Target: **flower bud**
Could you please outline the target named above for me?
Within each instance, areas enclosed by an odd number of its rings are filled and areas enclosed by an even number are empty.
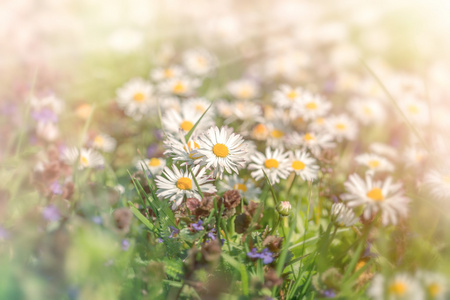
[[[277,210],[281,216],[287,216],[289,215],[292,208],[291,203],[290,205],[289,201],[281,201],[277,206]]]

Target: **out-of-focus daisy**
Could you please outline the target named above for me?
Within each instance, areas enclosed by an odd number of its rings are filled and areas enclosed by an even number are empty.
[[[117,143],[115,139],[107,134],[101,133],[95,136],[92,141],[92,147],[98,150],[100,150],[106,152],[112,152],[115,148]]]
[[[266,147],[265,154],[257,152],[251,157],[252,163],[250,163],[248,169],[251,170],[255,170],[250,175],[257,180],[264,178],[264,172],[267,176],[271,184],[279,183],[281,179],[286,179],[290,173],[289,168],[290,167],[289,162],[288,153],[283,151],[282,149],[277,149],[273,150],[269,147]]]
[[[162,93],[175,95],[178,96],[188,96],[192,94],[196,88],[200,86],[201,82],[198,79],[190,78],[186,76],[181,76],[183,77],[171,78],[160,83],[159,88]]]
[[[228,84],[227,87],[228,90],[232,96],[239,100],[248,100],[256,98],[259,94],[259,87],[254,81],[247,79],[241,79],[239,80],[233,81]]]
[[[142,45],[144,38],[143,32],[134,29],[126,28],[120,28],[111,33],[108,39],[108,44],[112,50],[123,53],[129,53],[134,51]]]
[[[202,201],[202,198],[194,181],[193,176],[194,175],[199,187],[203,193],[213,193],[217,191],[215,187],[211,182],[213,179],[205,174],[205,168],[200,168],[199,165],[189,170],[179,170],[174,164],[172,168],[166,167],[164,169],[162,175],[157,176],[155,181],[157,188],[157,196],[161,199],[166,199],[173,202],[172,209],[176,209],[182,203],[185,198],[195,198]]]
[[[372,283],[367,292],[368,295],[375,300],[424,300],[424,293],[419,283],[415,279],[408,275],[403,273],[395,275],[392,279],[386,279],[382,274],[378,274],[373,278]]]
[[[36,126],[36,132],[37,136],[49,142],[53,142],[54,141],[59,137],[60,133],[57,124],[50,122],[38,122]]]
[[[260,105],[257,104],[249,101],[238,101],[234,103],[233,108],[233,113],[236,118],[243,120],[253,120],[258,117],[262,115],[262,111]]]
[[[92,107],[90,104],[84,103],[83,103],[76,108],[75,112],[78,117],[84,120],[88,119],[92,111]]]
[[[213,168],[213,175],[220,178],[224,175],[225,171],[230,174],[234,172],[239,174],[239,169],[245,167],[245,161],[246,149],[244,145],[244,141],[241,135],[232,132],[232,128],[222,127],[219,131],[219,127],[212,127],[207,130],[207,132],[198,137],[198,142],[200,147],[197,151],[206,165],[206,168]]]
[[[157,82],[173,78],[177,78],[182,76],[183,74],[183,69],[179,66],[174,65],[165,68],[161,67],[160,68],[156,68],[150,72],[151,79]]]
[[[166,96],[164,97],[160,97],[159,100],[159,104],[161,108],[161,111],[165,112],[166,111],[172,109],[176,111],[180,111],[181,110],[181,106],[180,101],[177,96]]]
[[[264,124],[262,123],[258,123],[251,129],[250,134],[251,138],[255,139],[256,140],[266,140],[269,136],[270,132],[268,127]]]
[[[157,102],[156,97],[154,94],[154,88],[151,84],[144,80],[140,78],[134,78],[129,81],[122,87],[118,89],[116,93],[117,97],[116,101],[117,101],[119,107],[124,110],[125,114],[135,119],[135,120],[139,120],[144,116],[152,112]]]
[[[376,154],[369,153],[365,153],[355,157],[355,161],[360,165],[367,167],[368,167],[369,171],[373,173],[378,172],[392,172],[394,169],[394,165],[385,158]]]
[[[63,151],[62,155],[63,159],[66,163],[71,165],[76,163],[78,159],[78,169],[92,168],[99,167],[104,165],[104,159],[101,154],[94,150],[90,148],[83,148],[79,151],[75,146],[71,148],[67,148]]]
[[[419,271],[417,275],[418,279],[422,284],[425,290],[425,292],[428,298],[426,299],[441,300],[446,299],[448,288],[448,279],[442,275],[437,273],[426,271]]]
[[[417,146],[409,146],[404,152],[404,161],[406,166],[410,167],[417,166],[423,163],[427,157],[428,155],[426,151],[422,148]]]
[[[241,178],[236,174],[234,174],[229,176],[225,176],[223,181],[220,181],[219,184],[220,189],[224,192],[231,189],[237,190],[240,192],[241,196],[248,200],[256,200],[261,192],[260,188],[256,187],[252,180],[245,180]]]
[[[411,97],[407,97],[398,102],[401,109],[409,121],[417,124],[422,125],[426,124],[429,120],[429,115],[428,108],[427,104],[423,101]]]
[[[304,94],[303,90],[299,87],[293,88],[288,85],[281,85],[278,90],[274,91],[273,97],[272,98],[272,102],[277,106],[281,108],[291,108],[294,104],[298,105],[302,95]]]
[[[177,133],[180,129],[186,134],[194,127],[195,123],[199,120],[203,113],[198,111],[194,108],[190,107],[187,107],[179,112],[175,110],[171,109],[164,114],[162,118],[162,123],[165,130],[171,133]],[[209,113],[206,113],[196,128],[195,132],[198,132],[205,128],[210,126],[212,122],[209,116]]]
[[[162,174],[161,173],[164,168],[166,164],[166,160],[162,158],[152,157],[154,158],[148,158],[140,159],[136,161],[135,166],[138,170],[141,170],[149,175],[158,176],[156,175]]]
[[[303,149],[307,149],[311,151],[316,156],[320,154],[323,149],[328,149],[333,148],[337,145],[333,141],[333,136],[329,134],[324,132],[320,133],[315,133],[311,131],[301,134],[294,132],[287,137],[286,140],[290,145],[299,146],[303,148]]]
[[[307,181],[311,181],[317,178],[317,174],[320,167],[316,164],[316,160],[310,156],[307,152],[299,150],[295,150],[294,152],[289,152],[289,161],[290,165],[289,170],[293,172],[304,180]]]
[[[217,109],[219,115],[224,118],[226,119],[232,117],[233,113],[233,104],[227,101],[223,100],[216,100],[214,104]]]
[[[336,139],[340,143],[343,139],[354,140],[356,137],[358,130],[357,124],[350,118],[344,114],[332,116],[326,119],[326,127],[329,131]]]
[[[327,118],[323,117],[319,117],[317,118],[308,124],[308,129],[309,131],[318,132],[322,132],[327,130]]]
[[[267,145],[273,147],[278,147],[283,146],[286,135],[289,129],[280,122],[276,122],[278,123],[272,123],[268,125],[269,133],[268,137],[267,138]]]
[[[347,202],[348,207],[352,207],[363,206],[363,217],[368,220],[379,212],[381,213],[381,221],[384,226],[391,224],[397,224],[399,217],[406,217],[408,212],[408,207],[409,199],[403,195],[401,184],[392,184],[392,178],[390,177],[383,181],[373,181],[371,177],[367,175],[365,182],[358,174],[351,174],[345,185],[347,193],[341,195],[341,199]]]
[[[194,109],[202,114],[206,111],[211,104],[211,102],[204,98],[190,98],[183,101],[182,106],[182,110],[188,108],[194,108]],[[214,114],[214,106],[211,106],[211,107],[208,112],[209,116]]]
[[[203,49],[193,49],[187,51],[183,53],[183,63],[186,69],[192,74],[198,76],[203,76],[207,75],[216,67],[217,63],[216,58],[210,54],[207,50]]]
[[[369,150],[376,154],[387,157],[388,158],[395,161],[397,159],[398,155],[398,153],[396,149],[384,143],[373,143],[369,145]]]
[[[348,103],[349,110],[354,117],[360,122],[364,125],[374,124],[382,123],[386,117],[386,113],[384,108],[382,104],[379,100],[375,99],[353,99]]]
[[[55,115],[55,117],[61,113],[64,108],[64,102],[59,98],[52,94],[44,97],[36,97],[34,96],[29,99],[29,101],[32,112],[36,113],[37,112],[47,112],[47,115],[51,113]]]
[[[328,113],[331,108],[331,103],[320,96],[310,93],[303,93],[303,94],[299,103],[292,107],[291,113],[299,116],[306,121],[311,121],[324,116]]]
[[[200,155],[195,151],[200,148],[199,144],[192,137],[187,143],[185,140],[184,135],[179,133],[178,135],[168,135],[166,140],[164,141],[164,145],[166,149],[164,154],[171,157],[175,162],[182,162],[181,166],[182,165],[191,165],[195,163],[200,163]]]
[[[350,227],[357,223],[358,222],[358,218],[354,213],[352,209],[348,207],[343,203],[334,203],[331,208],[331,212],[330,213],[332,222],[337,226],[342,227]]]
[[[432,195],[438,199],[443,199],[447,200],[450,199],[450,172],[443,172],[439,170],[431,170],[426,174],[424,179],[424,183],[429,189]],[[448,170],[448,168],[443,168],[443,170]]]

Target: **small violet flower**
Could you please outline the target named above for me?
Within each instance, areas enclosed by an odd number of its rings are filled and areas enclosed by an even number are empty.
[[[196,223],[193,223],[192,226],[194,229],[194,230],[199,231],[204,230],[204,227],[202,226],[203,222],[204,221],[200,220]]]
[[[127,251],[129,249],[130,245],[130,244],[129,240],[125,239],[123,241],[122,239],[121,246],[124,251]]]
[[[50,206],[45,207],[42,212],[42,216],[48,221],[58,221],[61,217],[61,215],[58,208],[57,207],[53,205],[48,205]]]
[[[265,248],[260,252],[262,253],[258,253],[256,248],[254,248],[251,250],[252,251],[247,253],[247,256],[253,259],[262,259],[263,263],[264,264],[268,264],[273,262],[273,253],[271,252],[266,248]]]
[[[62,187],[58,181],[53,182],[50,186],[50,189],[53,194],[57,195],[61,195],[63,194],[63,190]]]

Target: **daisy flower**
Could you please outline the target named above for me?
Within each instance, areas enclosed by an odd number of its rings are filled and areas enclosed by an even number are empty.
[[[135,166],[137,169],[142,171],[150,175],[156,176],[160,174],[164,168],[166,164],[166,160],[162,158],[158,158],[154,157],[149,159],[148,158],[140,159],[136,161]]]
[[[428,155],[426,151],[422,148],[417,146],[409,146],[404,152],[404,161],[406,166],[408,167],[412,167],[417,166],[423,163],[426,159]]]
[[[326,128],[328,121],[327,123],[327,118],[321,117],[319,117],[317,118],[308,124],[308,129],[309,131],[320,132],[326,131],[327,128]]]
[[[352,140],[355,140],[358,130],[357,124],[350,118],[344,114],[339,115],[331,116],[326,120],[326,128],[328,129],[329,133],[333,135],[339,143],[345,139]]]
[[[340,227],[350,227],[357,223],[358,221],[358,217],[356,217],[352,209],[348,207],[343,203],[334,203],[331,208],[331,212],[330,213],[332,222],[337,226]]]
[[[337,145],[333,141],[333,136],[325,132],[321,133],[315,133],[311,131],[310,132],[306,132],[302,134],[295,132],[290,134],[286,139],[286,140],[290,145],[299,146],[305,149],[310,150],[317,157],[323,149],[328,149],[333,148]]]
[[[425,102],[412,97],[405,98],[398,104],[403,112],[408,120],[414,123],[421,125],[427,124],[429,120],[429,116],[428,107]]]
[[[417,275],[418,279],[422,284],[429,299],[444,300],[446,296],[448,288],[448,281],[445,277],[440,274],[427,271],[419,271]]]
[[[189,170],[179,170],[174,164],[171,168],[165,167],[162,174],[156,177],[155,181],[157,188],[157,196],[161,199],[167,199],[171,202],[173,202],[172,209],[176,209],[182,203],[185,198],[195,198],[202,201],[202,198],[194,181],[193,176],[194,175],[199,187],[203,193],[216,193],[216,188],[210,181],[214,180],[205,174],[205,168],[202,168],[198,165]]]
[[[255,103],[248,101],[238,101],[233,103],[233,113],[235,117],[241,120],[253,120],[258,117],[262,115],[262,111],[261,106]]]
[[[187,143],[183,134],[179,133],[175,136],[168,133],[167,139],[163,142],[166,149],[168,149],[164,153],[164,155],[169,156],[173,159],[174,162],[181,162],[181,165],[190,165],[195,164],[200,162],[200,155],[196,152],[200,147],[193,137]]]
[[[317,178],[317,174],[320,167],[316,164],[316,160],[313,158],[306,152],[299,150],[295,150],[294,152],[292,151],[289,152],[289,165],[290,163],[289,171],[294,172],[304,180],[307,181],[311,181]]]
[[[372,283],[367,292],[370,297],[375,300],[420,300],[424,299],[424,293],[419,283],[409,275],[402,273],[396,275],[392,278],[387,280],[382,274],[378,274],[373,278]]]
[[[214,105],[217,109],[219,115],[224,118],[226,119],[232,117],[234,112],[233,111],[233,104],[227,101],[223,100],[216,100]]]
[[[60,132],[58,127],[57,124],[50,122],[38,122],[36,125],[36,135],[46,141],[51,142],[55,141],[60,135]]]
[[[233,189],[239,191],[242,197],[248,200],[256,200],[261,192],[260,188],[256,187],[252,180],[245,180],[241,178],[236,174],[232,174],[232,175],[224,177],[224,180],[219,182],[219,186],[222,192]]]
[[[270,133],[269,128],[263,123],[258,123],[251,129],[250,133],[250,137],[256,140],[265,140],[269,137]]]
[[[166,111],[172,109],[179,112],[181,110],[181,106],[180,101],[177,96],[168,96],[164,97],[160,97],[159,100],[159,104],[161,108],[161,111],[165,112]]]
[[[367,220],[379,212],[381,213],[381,221],[384,226],[391,224],[397,224],[399,217],[406,217],[408,212],[408,207],[409,199],[404,196],[402,190],[402,184],[392,184],[392,178],[390,177],[383,181],[373,181],[371,177],[366,175],[366,181],[356,174],[351,174],[345,185],[347,193],[341,195],[341,199],[347,202],[348,207],[352,207],[363,206],[363,217]]]
[[[303,90],[299,87],[293,88],[288,85],[284,85],[286,84],[280,86],[278,90],[274,91],[272,99],[272,101],[277,107],[284,108],[290,108],[294,105],[299,103],[300,100],[303,93]]]
[[[202,155],[202,159],[206,165],[206,168],[213,167],[213,176],[221,178],[225,172],[230,173],[239,173],[239,169],[245,167],[245,161],[246,149],[244,146],[244,141],[241,135],[232,132],[232,128],[222,127],[219,131],[219,127],[212,127],[207,130],[207,132],[198,137],[198,142],[200,147],[197,151],[198,154]]]
[[[108,135],[103,133],[100,133],[95,136],[92,141],[92,147],[95,149],[100,150],[106,152],[110,152],[114,151],[115,148],[117,143],[115,139]]]
[[[255,180],[259,180],[265,177],[264,172],[267,176],[271,184],[279,183],[281,179],[286,179],[289,174],[290,162],[288,156],[289,154],[281,149],[277,149],[273,150],[269,147],[266,147],[265,154],[257,152],[251,157],[252,163],[249,164],[249,170],[255,170],[250,174]]]
[[[258,85],[253,81],[248,79],[241,79],[239,80],[233,81],[228,84],[227,87],[228,90],[232,96],[239,100],[248,100],[256,98],[259,94],[260,93],[260,89]]]
[[[299,102],[294,105],[292,109],[291,113],[298,117],[299,115],[303,120],[308,121],[314,120],[327,114],[331,108],[331,103],[320,96],[310,93],[303,93],[303,94]]]
[[[66,148],[62,154],[63,160],[67,164],[71,165],[75,164],[78,159],[78,169],[92,168],[99,167],[104,165],[104,159],[101,154],[94,150],[90,148],[81,148],[81,152],[75,147],[70,148]]]
[[[64,102],[56,96],[52,94],[44,97],[38,97],[32,96],[29,100],[30,107],[32,111],[34,116],[38,111],[42,114],[46,114],[48,116],[47,119],[52,119],[56,118],[57,122],[57,116],[63,111],[64,107]],[[51,113],[53,117],[55,118],[49,118]]]
[[[203,113],[200,112],[191,107],[187,107],[179,112],[175,110],[171,109],[165,112],[162,119],[162,123],[165,130],[171,133],[177,133],[181,129],[184,134],[186,134],[193,128],[195,124],[201,117]],[[197,132],[211,125],[212,121],[207,113],[202,119],[197,126],[195,131]]]
[[[211,55],[207,50],[203,49],[192,49],[194,50],[189,50],[183,53],[183,63],[186,69],[192,74],[198,76],[204,76],[211,72],[216,67],[217,63],[216,58]]]
[[[269,133],[269,134],[266,140],[268,146],[275,147],[283,146],[287,131],[289,130],[280,122],[277,122],[277,124],[272,123],[268,125]]]
[[[159,88],[162,93],[166,94],[170,94],[178,96],[187,96],[192,94],[196,88],[200,86],[201,82],[197,79],[190,78],[186,76],[180,76],[182,77],[172,78],[166,80],[159,84]]]
[[[436,170],[431,170],[425,175],[424,182],[425,186],[429,187],[430,192],[435,198],[440,199],[450,199],[450,172],[444,172]],[[448,170],[448,168],[443,168],[443,170]]]
[[[157,68],[155,69],[150,72],[150,76],[154,81],[159,82],[173,78],[177,78],[182,76],[184,72],[182,68],[179,66],[173,65],[175,66],[170,66],[166,68],[161,68],[163,67]]]
[[[382,104],[379,100],[375,99],[354,99],[349,102],[348,106],[349,110],[352,114],[361,124],[365,125],[374,124],[378,124],[384,122],[386,118],[386,113],[384,108]]]
[[[394,169],[394,165],[385,158],[379,155],[370,153],[365,153],[355,157],[355,161],[360,165],[367,167],[371,173],[380,172],[392,172]]]
[[[394,148],[384,143],[372,143],[371,145],[370,143],[369,150],[372,152],[379,155],[384,156],[390,159],[395,161],[397,159],[398,155],[397,149]]]
[[[136,120],[140,120],[144,116],[152,112],[157,102],[154,93],[154,88],[151,84],[140,78],[134,78],[129,81],[122,87],[118,89],[116,93],[117,97],[116,101],[119,107],[124,111],[126,115],[131,117]]]
[[[204,98],[190,98],[185,100],[184,100],[181,107],[182,109],[183,110],[189,107],[191,107],[202,114],[206,111],[211,104],[212,103],[208,100]],[[213,115],[214,113],[214,106],[211,106],[208,113],[209,114]]]

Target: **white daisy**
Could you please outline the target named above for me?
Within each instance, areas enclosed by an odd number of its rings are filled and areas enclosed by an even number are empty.
[[[253,102],[247,101],[237,101],[233,103],[233,113],[235,117],[241,120],[253,120],[258,117],[262,115],[262,111],[261,106]]]
[[[266,140],[268,146],[275,147],[279,147],[284,145],[284,141],[287,133],[289,131],[287,127],[282,124],[281,122],[275,122],[277,123],[272,123],[268,124],[269,134]]]
[[[299,150],[295,150],[295,152],[291,151],[289,153],[289,165],[290,163],[289,171],[294,172],[304,180],[307,181],[311,181],[317,178],[317,174],[320,167],[316,164],[316,160],[313,158],[306,152]]]
[[[71,148],[67,148],[63,151],[62,155],[63,159],[67,164],[71,165],[75,164],[78,159],[78,169],[92,168],[99,167],[104,165],[104,159],[101,154],[94,150],[90,148],[81,148],[81,152],[75,147]]]
[[[428,106],[425,102],[412,97],[402,98],[399,105],[406,117],[410,122],[415,123],[421,125],[427,124],[429,120]]]
[[[337,226],[342,227],[350,227],[357,223],[358,222],[358,218],[355,214],[352,209],[348,207],[343,203],[334,203],[331,208],[330,214],[332,222]]]
[[[50,122],[43,122],[39,121],[36,125],[36,135],[46,141],[51,142],[55,141],[60,135],[60,132],[58,127],[56,123]]]
[[[403,273],[399,273],[392,278],[388,280],[382,275],[378,274],[373,278],[372,283],[367,292],[370,297],[375,300],[424,300],[424,293],[418,282],[413,278],[409,275]]]
[[[106,152],[113,152],[116,147],[117,142],[114,138],[106,134],[102,133],[100,133],[95,136],[92,141],[92,147],[98,150],[100,150]]]
[[[438,199],[446,200],[450,199],[450,172],[443,172],[442,170],[448,170],[448,168],[443,168],[440,170],[432,170],[428,172],[425,176],[424,181],[425,186],[429,189],[431,194]]]
[[[165,130],[170,133],[176,133],[180,131],[180,128],[185,135],[193,128],[195,124],[201,117],[203,113],[200,112],[191,107],[187,107],[179,112],[175,110],[171,109],[165,112],[162,118],[162,123]],[[196,128],[194,133],[202,130],[207,127],[211,126],[212,122],[211,118],[209,117],[209,113],[206,113]]]
[[[154,176],[161,174],[161,173],[164,168],[166,164],[166,159],[154,157],[149,159],[148,158],[140,159],[136,161],[135,166],[137,169]]]
[[[407,167],[415,167],[422,164],[427,158],[428,157],[428,153],[422,148],[417,146],[409,146],[404,152],[404,162]]]
[[[308,130],[310,131],[317,132],[321,132],[326,131],[327,123],[327,118],[321,117],[319,117],[317,118],[308,124]]]
[[[214,70],[217,64],[216,58],[210,54],[207,50],[203,49],[193,49],[187,51],[183,53],[183,63],[186,69],[192,74],[198,76],[203,76],[207,75]]]
[[[185,198],[195,198],[201,201],[202,199],[192,175],[194,175],[199,187],[203,193],[215,193],[216,189],[214,185],[209,182],[213,180],[205,174],[205,168],[202,168],[198,165],[189,170],[179,170],[174,164],[172,168],[166,167],[164,169],[162,175],[157,176],[155,181],[157,188],[157,196],[161,199],[166,199],[173,202],[172,209],[176,209],[182,203]]]
[[[181,77],[183,75],[184,71],[180,66],[173,65],[165,68],[161,67],[155,69],[150,72],[150,77],[151,77],[153,81],[160,82],[164,80]]]
[[[196,88],[200,86],[201,82],[200,80],[187,77],[188,76],[180,76],[182,77],[172,78],[166,80],[159,84],[159,88],[162,93],[166,94],[170,94],[178,96],[188,96],[192,94]]]
[[[258,85],[253,81],[248,79],[241,79],[234,81],[230,82],[227,86],[227,88],[231,95],[237,99],[242,100],[248,100],[256,98],[259,94],[260,93],[260,89]]]
[[[349,102],[348,107],[353,116],[360,122],[364,125],[374,124],[378,124],[384,122],[386,118],[386,113],[384,108],[382,104],[379,100],[375,99],[354,99]]]
[[[350,118],[344,114],[339,115],[331,116],[325,120],[327,130],[328,128],[329,133],[333,135],[339,143],[345,139],[352,140],[355,140],[358,130],[357,124]]]
[[[225,100],[216,100],[214,105],[217,109],[219,115],[224,118],[227,119],[233,116],[234,112],[233,111],[233,104]]]
[[[159,100],[159,104],[161,108],[161,111],[164,112],[168,110],[172,109],[179,112],[181,110],[181,106],[180,101],[177,96],[168,96],[164,97],[160,97]]]
[[[172,158],[174,162],[181,162],[181,165],[190,165],[200,163],[200,155],[195,151],[200,148],[199,144],[197,143],[195,139],[191,137],[187,143],[185,140],[184,134],[178,132],[178,135],[174,135],[168,134],[167,139],[163,141],[166,150],[163,154]]]
[[[418,279],[422,284],[429,299],[442,300],[446,299],[449,283],[448,279],[444,277],[444,276],[440,274],[427,271],[419,271],[417,275]]]
[[[341,199],[347,202],[348,207],[352,207],[363,206],[363,217],[368,220],[379,212],[381,212],[381,220],[383,225],[393,224],[393,225],[397,224],[399,217],[406,217],[408,212],[408,207],[409,199],[404,196],[402,190],[402,184],[392,184],[392,178],[390,177],[383,181],[373,181],[371,177],[367,175],[365,181],[359,176],[356,174],[351,174],[345,185],[347,193],[341,195]]]
[[[271,184],[279,183],[281,179],[286,179],[289,174],[289,160],[288,156],[289,154],[281,149],[275,149],[273,152],[270,147],[266,147],[265,154],[257,152],[251,157],[252,163],[250,163],[248,169],[251,170],[255,170],[250,175],[256,180],[264,178],[264,172],[267,176]]]
[[[270,133],[269,129],[266,125],[262,123],[259,123],[254,126],[253,127],[250,132],[250,136],[252,139],[259,140],[265,140],[269,137]]]
[[[398,157],[398,154],[397,149],[393,148],[393,147],[388,145],[384,143],[373,143],[369,145],[369,150],[376,154],[387,157],[388,158],[395,161]]]
[[[58,115],[63,111],[64,107],[64,102],[59,98],[52,94],[44,97],[37,97],[33,96],[29,99],[30,107],[33,111],[41,111],[44,109],[48,109],[55,114]]]
[[[212,127],[207,130],[207,132],[198,137],[198,142],[200,147],[197,151],[206,165],[206,169],[212,167],[214,177],[222,178],[225,171],[230,174],[234,172],[239,174],[239,169],[245,166],[245,162],[246,149],[244,145],[244,141],[241,135],[232,132],[232,128],[222,127],[219,131],[219,127]]]
[[[256,187],[253,181],[249,179],[250,180],[245,180],[241,178],[236,174],[224,177],[224,180],[219,182],[219,186],[222,192],[233,189],[239,191],[242,197],[248,200],[256,200],[261,192],[260,188]]]
[[[284,108],[290,108],[294,105],[296,104],[298,105],[302,95],[303,95],[303,91],[304,90],[299,87],[293,88],[288,85],[283,85],[279,86],[279,90],[274,91],[272,99],[272,101],[277,107]]]
[[[322,150],[327,149],[333,148],[337,145],[333,141],[333,136],[329,134],[324,132],[320,133],[315,133],[311,131],[301,134],[295,132],[291,133],[286,139],[286,140],[290,145],[299,146],[305,149],[309,150],[316,156],[318,156]]]
[[[131,117],[136,120],[140,120],[144,116],[148,114],[153,112],[157,102],[156,98],[154,94],[154,88],[151,84],[140,78],[134,78],[129,81],[122,87],[117,90],[117,100],[118,106],[124,111],[126,115]]]
[[[311,121],[324,116],[330,111],[331,107],[331,103],[320,96],[308,92],[304,92],[299,102],[295,104],[292,108],[291,113],[298,117],[300,117],[306,121]]]
[[[201,97],[197,98],[190,98],[183,101],[181,108],[183,110],[189,107],[190,108],[194,108],[194,109],[202,114],[206,111],[211,104],[211,102],[204,98],[199,98]],[[214,106],[211,106],[208,112],[209,115],[214,115]]]
[[[376,154],[369,153],[365,153],[359,155],[355,157],[355,161],[360,165],[367,167],[371,173],[380,172],[392,172],[394,169],[394,165],[385,158]]]

